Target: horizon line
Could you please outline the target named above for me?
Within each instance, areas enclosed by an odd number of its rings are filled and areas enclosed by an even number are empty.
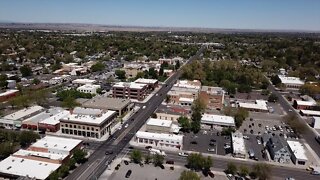
[[[299,29],[280,29],[274,28],[276,29],[272,29],[254,28],[256,29],[250,28],[223,28],[203,27],[197,27],[189,26],[191,27],[181,26],[176,26],[156,25],[137,25],[111,24],[91,23],[68,22],[20,22],[16,21],[0,20],[0,25],[3,24],[18,24],[22,25],[27,24],[40,24],[44,25],[45,24],[52,25],[56,24],[67,25],[88,25],[100,27],[111,27],[132,28],[150,28],[148,29],[155,28],[159,28],[164,29],[168,28],[169,30],[166,31],[170,31],[170,28],[178,30],[179,29],[186,31],[190,31],[191,29],[195,30],[199,29],[200,30],[218,30],[233,31],[252,32],[274,32],[285,33],[283,32],[292,33],[320,33],[320,30]]]

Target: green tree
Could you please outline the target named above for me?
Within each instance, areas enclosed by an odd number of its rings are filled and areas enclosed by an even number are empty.
[[[37,139],[41,139],[40,138],[39,134],[37,134],[31,131],[22,131],[20,135],[20,145],[23,147],[25,147],[36,141]]]
[[[243,108],[238,108],[236,114],[234,115],[236,127],[239,128],[242,124],[245,119],[249,116],[249,112],[245,109]]]
[[[163,76],[164,74],[164,70],[162,66],[159,71],[159,76]]]
[[[196,172],[192,171],[188,171],[184,170],[185,171],[181,172],[179,179],[180,180],[199,180],[201,179]]]
[[[39,85],[41,81],[37,78],[35,78],[32,80],[32,84],[38,85],[38,83]]]
[[[80,105],[78,102],[76,102],[75,98],[71,97],[69,97],[65,98],[62,102],[62,107],[64,107],[70,109],[71,109]]]
[[[190,132],[189,131],[191,127],[190,121],[187,117],[183,116],[182,116],[177,119],[177,120],[181,127],[182,127],[182,131],[186,132]]]
[[[249,168],[246,166],[242,166],[244,165],[240,166],[239,170],[240,172],[239,171],[240,176],[246,177],[249,173]]]
[[[20,66],[20,71],[22,75],[22,77],[27,77],[32,75],[32,71],[30,67],[26,65],[25,65],[21,67]]]
[[[211,157],[209,155],[207,158],[203,158],[203,171],[205,172],[209,172],[211,167],[213,166],[213,162]]]
[[[176,61],[175,68],[175,70],[178,70],[180,67],[180,61]]]
[[[291,113],[283,117],[284,122],[288,124],[296,133],[301,134],[305,133],[307,131],[307,127],[306,124],[300,121],[299,121],[298,117],[294,114]]]
[[[144,160],[145,164],[149,164],[151,162],[152,158],[153,157],[149,154],[147,154],[144,156]]]
[[[47,179],[52,180],[58,180],[59,178],[59,173],[57,171],[53,171],[49,176]]]
[[[153,157],[153,162],[154,166],[161,166],[163,164],[164,160],[164,156],[163,156],[159,154],[154,154]]]
[[[281,81],[279,77],[275,75],[276,76],[272,76],[271,78],[271,82],[274,84],[272,85],[277,85],[281,84]]]
[[[232,175],[236,174],[237,170],[237,167],[234,163],[230,162],[227,164],[227,169],[224,171],[228,174],[234,174]]]
[[[66,165],[62,165],[59,169],[58,173],[60,177],[64,178],[65,177],[69,174],[69,167]]]
[[[168,95],[166,95],[165,102],[168,103],[170,102],[171,97]]]
[[[1,74],[0,77],[0,88],[6,88],[8,84],[7,79],[8,79],[6,74]]]
[[[278,98],[276,94],[272,93],[268,98],[269,103],[270,102],[274,102],[278,101]]]
[[[97,63],[91,66],[90,70],[93,72],[101,71],[105,69],[105,65],[103,63],[99,62],[97,62]]]
[[[269,165],[264,163],[260,163],[255,165],[254,164],[253,171],[259,179],[260,180],[265,180],[270,179],[272,171],[271,173],[271,169]]]
[[[201,154],[195,153],[191,153],[187,158],[187,166],[192,169],[197,171],[198,170],[202,170],[203,168],[204,158]]]
[[[116,70],[115,73],[118,78],[118,79],[122,80],[126,79],[126,78],[125,74],[126,75],[125,71],[121,70]]]
[[[86,155],[87,157],[87,152],[85,150],[81,149],[76,149],[73,153],[73,159],[74,159],[76,163],[81,164],[87,161]]]
[[[193,103],[192,107],[192,111],[191,120],[192,120],[191,125],[191,129],[194,133],[198,133],[200,131],[201,125],[200,126],[202,116],[202,112],[203,112],[205,108],[205,104],[203,102],[200,98],[197,98]]]
[[[130,159],[135,163],[140,163],[142,159],[142,154],[140,150],[133,150],[130,155]]]

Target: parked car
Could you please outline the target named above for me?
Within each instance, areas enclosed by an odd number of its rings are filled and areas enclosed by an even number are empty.
[[[214,176],[214,172],[213,174],[210,170],[208,173],[208,175],[212,178],[214,178],[215,174]]]
[[[172,164],[173,166],[174,162],[173,160],[168,160],[167,159],[166,164]]]
[[[188,157],[189,155],[189,154],[184,152],[180,152],[179,155],[179,156]]]
[[[208,152],[215,152],[215,149],[210,148],[212,149],[210,149],[209,147]]]
[[[197,141],[191,141],[190,144],[198,144]]]
[[[123,127],[128,128],[128,124],[127,124]]]
[[[250,138],[247,136],[243,136],[243,139],[249,140]]]
[[[129,178],[132,172],[132,170],[128,170],[125,176],[127,178]]]
[[[124,160],[124,164],[127,165],[130,163],[126,160]]]
[[[108,155],[113,154],[113,151],[111,150],[107,150],[105,153],[105,155]]]
[[[151,149],[153,147],[151,146],[146,146],[145,149]]]

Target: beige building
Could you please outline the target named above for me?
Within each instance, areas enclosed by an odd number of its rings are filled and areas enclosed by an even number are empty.
[[[225,94],[224,90],[220,87],[214,87],[206,86],[202,86],[201,90],[199,95],[200,97],[206,105],[206,108],[210,110],[218,109],[222,109],[224,104]]]
[[[111,128],[117,115],[116,111],[98,109],[86,108],[82,108],[78,107],[73,110],[73,112],[68,116],[60,120],[61,130],[63,134],[78,136],[86,137],[95,138],[99,139],[100,138],[106,134],[111,132]]]

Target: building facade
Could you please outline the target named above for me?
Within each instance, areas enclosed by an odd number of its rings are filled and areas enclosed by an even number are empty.
[[[222,88],[218,87],[202,86],[201,90],[199,95],[202,101],[206,104],[206,108],[210,110],[218,109],[222,109],[224,104],[225,94],[224,90]]]
[[[278,135],[274,135],[276,136],[271,137],[267,143],[267,148],[271,157],[273,161],[281,163],[290,163],[291,161],[291,154],[288,148],[288,146],[286,142],[281,139],[280,138]]]
[[[131,99],[135,99],[140,101],[144,100],[147,94],[148,86],[145,84],[140,84],[132,82],[130,83],[122,82],[118,82],[120,83],[117,83],[112,87],[113,95],[114,98],[120,98]]]
[[[60,120],[60,126],[62,134],[92,138],[99,139],[108,133],[111,133],[111,129],[115,119],[117,117],[117,113],[114,111],[109,110],[109,111],[98,109],[85,108],[81,108],[77,107],[73,111],[69,116]]]
[[[135,136],[133,141],[139,145],[146,146],[150,146],[162,149],[176,149],[181,150],[183,147],[183,135],[179,135],[160,133],[155,133],[138,131]]]

